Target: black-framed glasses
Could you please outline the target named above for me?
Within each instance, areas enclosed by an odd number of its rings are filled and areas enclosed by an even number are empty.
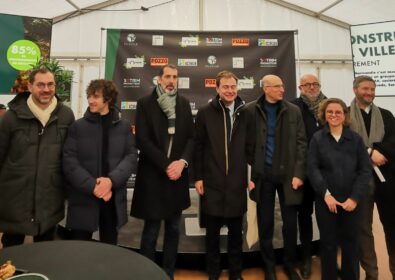
[[[312,83],[306,83],[300,86],[305,87],[307,87],[308,88],[312,86],[316,88],[320,87],[320,84],[316,82]]]

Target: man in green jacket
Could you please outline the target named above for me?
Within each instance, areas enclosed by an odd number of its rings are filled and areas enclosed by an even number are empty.
[[[275,260],[273,246],[274,212],[274,206],[276,191],[278,194],[283,222],[284,258],[284,268],[289,279],[300,279],[295,270],[295,262],[297,231],[297,205],[301,204],[303,193],[301,188],[303,184],[307,144],[304,125],[301,113],[297,106],[284,100],[284,86],[282,80],[276,75],[267,75],[262,79],[263,85],[263,95],[257,100],[247,105],[247,111],[254,128],[249,130],[255,140],[255,149],[252,167],[251,182],[249,186],[251,199],[257,202],[257,213],[259,238],[261,253],[265,267],[265,279],[276,280],[275,269]]]
[[[28,87],[30,92],[19,93],[9,104],[9,109],[0,124],[0,232],[3,232],[2,241],[3,247],[22,244],[26,235],[34,235],[34,241],[53,240],[56,225],[64,216],[64,200],[61,171],[61,156],[63,143],[69,126],[75,119],[71,109],[60,103],[55,95],[55,81],[53,73],[45,69],[39,69],[31,72]]]

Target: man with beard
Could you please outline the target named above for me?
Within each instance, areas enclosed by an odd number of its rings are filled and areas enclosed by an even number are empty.
[[[321,91],[321,86],[317,76],[310,74],[306,74],[301,77],[299,86],[300,96],[291,102],[298,106],[302,114],[305,127],[307,139],[309,143],[314,133],[322,127],[318,120],[318,111],[319,105],[326,97]],[[308,279],[311,275],[311,253],[313,233],[312,218],[315,194],[314,196],[314,191],[307,177],[303,185],[303,199],[302,203],[298,208],[298,215],[299,235],[302,247],[302,255],[301,274],[303,278]]]
[[[372,163],[374,178],[370,183],[370,188],[366,197],[365,201],[361,203],[361,208],[362,215],[360,229],[360,261],[362,268],[366,271],[366,280],[379,279],[378,274],[377,260],[374,245],[374,239],[372,231],[372,226],[374,202],[376,203],[381,222],[383,226],[389,258],[390,271],[395,279],[395,221],[394,217],[395,209],[394,205],[395,193],[395,178],[394,174],[395,166],[395,120],[391,112],[382,108],[378,107],[373,103],[375,96],[376,82],[369,76],[360,76],[355,78],[353,85],[353,89],[355,97],[350,106],[351,128],[359,134],[363,139]]]
[[[163,268],[172,280],[173,278],[179,239],[179,229],[182,211],[190,206],[188,170],[188,163],[192,161],[193,145],[193,123],[190,105],[188,100],[178,94],[177,88],[178,70],[174,65],[166,65],[159,72],[158,84],[150,95],[142,98],[137,102],[136,119],[136,140],[138,149],[140,150],[135,190],[132,202],[131,215],[144,220],[144,227],[141,240],[140,252],[151,260],[155,260],[155,250],[157,240],[162,220],[165,224],[165,229],[163,251]]]

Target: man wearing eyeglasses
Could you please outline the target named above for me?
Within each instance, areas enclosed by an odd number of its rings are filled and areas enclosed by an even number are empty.
[[[59,102],[55,94],[55,82],[53,73],[45,69],[39,69],[31,72],[28,86],[29,92],[19,93],[9,104],[9,109],[0,124],[0,230],[3,234],[1,240],[4,247],[22,244],[26,235],[32,235],[35,241],[45,241],[53,239],[56,225],[64,216],[64,201],[61,170],[61,159],[62,147],[69,125],[75,120],[71,109]]]
[[[302,114],[303,119],[306,131],[306,135],[309,143],[314,133],[322,127],[318,120],[318,111],[319,105],[326,97],[321,91],[321,86],[317,76],[310,74],[306,74],[301,77],[299,86],[300,96],[291,102],[298,106]],[[299,235],[302,246],[302,255],[301,274],[303,278],[308,279],[311,275],[311,250],[313,235],[312,216],[313,212],[314,198],[315,197],[313,188],[307,178],[305,179],[303,186],[303,199],[302,203],[298,208],[298,215]]]
[[[383,226],[389,259],[390,272],[395,280],[395,221],[394,217],[395,209],[394,205],[395,191],[395,178],[394,174],[395,166],[395,119],[391,112],[377,106],[373,102],[375,97],[376,83],[370,76],[357,76],[353,83],[353,89],[355,97],[350,106],[351,129],[358,133],[363,139],[372,163],[374,178],[369,184],[369,191],[364,201],[360,205],[361,209],[360,242],[360,262],[362,267],[365,271],[367,280],[379,279],[377,261],[374,245],[374,240],[372,230],[373,213],[374,203],[376,203],[381,222]]]
[[[257,204],[258,229],[261,253],[265,267],[265,279],[276,280],[275,269],[275,258],[273,246],[274,214],[276,191],[278,194],[283,222],[284,258],[284,268],[289,279],[301,279],[295,270],[295,263],[297,232],[297,206],[302,202],[303,192],[301,188],[305,175],[305,167],[307,143],[303,121],[301,113],[297,106],[284,100],[284,86],[280,77],[273,75],[265,75],[262,80],[263,95],[255,101],[247,105],[247,110],[254,129],[248,130],[253,133],[250,137],[255,138],[255,150],[251,178],[252,183],[249,184],[250,196]]]

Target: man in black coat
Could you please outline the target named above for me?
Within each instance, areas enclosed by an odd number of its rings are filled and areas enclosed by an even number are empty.
[[[306,74],[301,77],[299,86],[300,96],[291,102],[298,106],[302,114],[305,127],[307,139],[309,144],[314,133],[323,127],[318,120],[318,109],[320,104],[326,97],[321,91],[321,86],[317,76],[310,74]],[[298,208],[298,215],[299,235],[302,246],[302,255],[301,276],[306,279],[311,277],[311,250],[313,234],[313,228],[312,219],[314,200],[315,196],[314,191],[307,177],[303,185],[303,200],[301,204]]]
[[[261,253],[265,267],[265,279],[276,280],[275,269],[275,259],[273,246],[274,210],[275,197],[277,192],[280,204],[283,223],[284,257],[285,271],[290,280],[300,279],[295,269],[295,260],[297,236],[297,206],[301,203],[303,196],[302,188],[305,171],[306,152],[307,144],[304,125],[301,113],[297,106],[284,100],[284,86],[281,78],[275,75],[267,75],[262,78],[263,86],[263,95],[255,101],[246,106],[249,118],[253,125],[249,132],[255,141],[254,156],[252,167],[251,182],[249,186],[251,199],[257,202],[258,231]]]
[[[173,65],[166,65],[159,72],[158,84],[151,94],[138,100],[136,115],[136,134],[137,146],[140,151],[135,189],[132,202],[131,215],[144,220],[144,227],[141,240],[140,252],[147,257],[154,261],[156,244],[162,220],[165,220],[165,231],[163,251],[163,268],[172,280],[173,277],[178,247],[180,221],[182,211],[190,206],[188,170],[188,163],[191,162],[193,150],[193,122],[190,104],[188,100],[177,93],[178,69]]]
[[[137,163],[137,152],[134,138],[128,123],[119,119],[119,112],[115,107],[118,92],[113,82],[104,80],[92,80],[87,89],[88,108],[83,118],[76,121],[70,128],[70,132],[66,140],[63,153],[63,168],[67,181],[67,190],[68,206],[66,227],[71,230],[71,238],[79,240],[91,240],[93,232],[99,229],[100,241],[117,245],[118,229],[127,222],[127,210],[126,183],[132,172],[135,172]]]
[[[243,216],[246,211],[247,176],[247,153],[251,153],[247,141],[247,119],[242,110],[244,103],[237,95],[237,78],[232,72],[222,71],[216,76],[216,90],[218,94],[211,102],[200,109],[196,118],[195,159],[195,187],[198,193],[202,198],[202,211],[206,216],[206,231],[207,271],[210,279],[218,279],[220,275],[220,251],[219,244],[220,230],[223,225],[228,226],[228,244],[229,276],[230,280],[241,279],[242,265],[242,226]]]
[[[376,83],[370,76],[360,76],[355,78],[353,85],[353,89],[355,97],[350,106],[351,128],[359,134],[364,141],[367,153],[369,154],[372,164],[374,179],[369,186],[370,188],[365,200],[361,205],[362,216],[360,230],[360,262],[362,267],[365,271],[367,280],[379,279],[378,272],[377,260],[374,247],[374,240],[372,230],[372,226],[374,202],[376,203],[381,222],[383,226],[389,259],[390,270],[395,280],[395,221],[394,217],[395,209],[394,205],[395,195],[395,178],[394,174],[395,166],[395,119],[391,112],[382,108],[378,107],[373,103],[375,96]]]

